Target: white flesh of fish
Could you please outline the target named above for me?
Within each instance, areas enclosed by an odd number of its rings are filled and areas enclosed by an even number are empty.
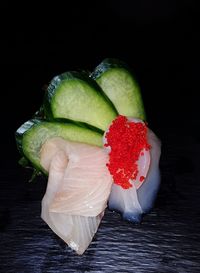
[[[108,160],[108,156],[102,148],[97,147],[85,144],[72,142],[57,137],[49,140],[43,145],[40,155],[42,165],[49,173],[47,189],[42,201],[42,208],[41,217],[57,235],[63,239],[69,246],[79,254],[81,254],[86,250],[93,238],[97,230],[105,210],[111,189],[112,182],[112,178],[107,169],[106,164]]]
[[[128,189],[124,189],[119,185],[113,183],[111,193],[109,199],[109,209],[120,212],[124,219],[132,222],[137,223],[141,222],[142,216],[143,214],[148,212],[152,209],[159,187],[160,183],[160,179],[159,162],[161,151],[161,142],[152,131],[148,128],[147,138],[148,142],[151,146],[151,149],[147,151],[143,150],[143,155],[140,155],[138,162],[138,168],[139,172],[137,176],[136,180],[132,180],[132,187]],[[137,122],[142,122],[140,119],[129,118],[130,121]],[[143,175],[145,178],[144,182],[141,183],[139,179]],[[106,149],[109,154],[110,148],[111,147],[107,147]],[[106,142],[105,133],[104,136],[104,144]]]

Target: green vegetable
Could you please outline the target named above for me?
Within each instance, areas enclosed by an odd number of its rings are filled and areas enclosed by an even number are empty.
[[[51,82],[48,88],[46,93],[44,105],[46,117],[51,120],[58,119],[65,119],[72,120],[79,123],[82,122],[98,128],[104,131],[107,129],[112,120],[116,117],[117,113],[115,109],[112,104],[95,81],[88,77],[85,73],[77,72],[67,72],[55,77]]]
[[[144,107],[142,99],[141,94],[140,88],[133,75],[127,65],[120,61],[116,59],[106,59],[99,64],[91,75],[91,78],[95,79],[100,86],[104,92],[112,102],[119,114],[132,117],[139,118],[143,120],[146,119]]]
[[[57,136],[72,141],[85,143],[102,147],[102,135],[99,133],[86,128],[80,127],[72,123],[67,123],[42,121],[37,119],[33,119],[26,122],[16,131],[16,137],[17,145],[19,149],[23,154],[33,165],[36,169],[45,172],[40,163],[40,151],[43,144],[49,138]]]

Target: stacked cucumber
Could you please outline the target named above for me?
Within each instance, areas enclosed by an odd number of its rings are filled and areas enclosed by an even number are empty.
[[[145,120],[145,113],[141,95],[140,89],[133,75],[127,65],[120,61],[115,59],[106,59],[100,64],[99,64],[91,75],[79,72],[67,72],[53,78],[48,87],[44,98],[44,102],[41,108],[44,112],[42,118],[35,118],[24,123],[16,132],[16,139],[18,148],[25,158],[38,170],[44,172],[40,162],[40,151],[43,144],[47,139],[57,136],[67,140],[99,146],[103,146],[102,137],[104,131],[108,128],[112,121],[118,114],[122,115],[129,116]]]

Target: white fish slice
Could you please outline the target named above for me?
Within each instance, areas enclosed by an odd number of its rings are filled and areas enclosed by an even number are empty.
[[[141,206],[143,213],[148,213],[153,207],[159,188],[161,179],[159,165],[160,158],[161,152],[161,142],[158,138],[153,132],[152,130],[148,129],[148,133],[147,138],[148,138],[148,142],[151,146],[150,153],[151,158],[150,163],[149,169],[145,180],[137,191],[138,196],[138,200]]]
[[[154,204],[159,187],[160,183],[160,179],[159,162],[161,151],[161,142],[152,131],[148,128],[147,138],[148,142],[151,146],[151,149],[147,151],[144,150],[142,151],[138,161],[138,168],[139,172],[137,176],[136,180],[132,180],[132,187],[128,189],[124,189],[120,186],[114,183],[113,182],[111,193],[109,199],[109,209],[120,212],[124,219],[136,223],[140,223],[142,218],[142,214],[149,212],[152,208]],[[137,122],[142,122],[140,119],[129,118],[130,121]],[[143,176],[145,180],[141,184],[140,177]],[[106,149],[109,154],[110,148],[111,147],[107,147]],[[104,144],[106,142],[105,133],[104,136]]]
[[[106,154],[103,149],[85,144],[69,142],[60,138],[52,138],[43,145],[41,152],[41,163],[49,173],[48,183],[46,192],[42,201],[42,211],[41,216],[54,232],[60,237],[73,249],[80,255],[86,250],[93,238],[97,230],[104,213],[109,195],[111,190],[112,178],[106,167],[106,163],[108,159]]]

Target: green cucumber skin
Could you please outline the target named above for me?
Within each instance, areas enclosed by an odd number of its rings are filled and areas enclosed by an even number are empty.
[[[71,123],[80,127],[89,129],[99,133],[99,134],[103,135],[104,133],[104,131],[98,128],[83,122],[79,122],[77,120],[77,122],[75,121],[63,118],[55,118],[51,121],[54,122],[69,123]]]
[[[142,119],[142,120],[146,120],[146,115],[139,85],[135,79],[131,70],[126,63],[122,62],[121,60],[108,58],[104,60],[96,67],[94,71],[90,76],[92,78],[98,83],[109,98],[113,103],[119,114],[127,116],[131,116]],[[119,76],[124,79],[124,82],[129,83],[129,86],[132,90],[132,94],[129,94],[130,97],[121,94],[117,96],[115,94],[111,89],[109,89],[110,86],[114,88],[116,84],[115,92],[120,85],[120,82],[117,86],[117,81],[119,80]],[[111,85],[113,81],[113,87]]]
[[[123,68],[127,70],[127,71],[131,71],[131,68],[124,62],[118,59],[114,58],[106,58],[100,63],[90,75],[90,77],[96,80],[98,78],[105,72],[110,69],[115,68]]]
[[[95,129],[95,127],[101,131],[105,131],[114,118],[117,116],[117,112],[115,108],[112,103],[102,90],[95,80],[91,79],[86,73],[81,72],[71,71],[72,72],[67,72],[53,78],[49,85],[46,93],[44,99],[44,108],[46,119],[52,121],[56,119],[62,119],[71,120],[77,123],[82,124],[82,126],[86,125],[91,126]],[[88,86],[94,93],[95,99],[97,100],[98,106],[92,113],[88,113],[88,117],[86,112],[91,110],[89,108],[82,114],[80,111],[79,117],[74,117],[76,118],[70,117],[64,113],[56,114],[56,111],[61,112],[61,108],[65,107],[55,107],[55,98],[60,90],[58,88],[62,88],[62,84],[73,82],[73,81],[82,84],[86,87]],[[79,104],[78,104],[80,97],[77,97],[77,104],[72,107],[72,111],[75,106],[79,114]],[[98,111],[99,115],[96,114],[98,118],[95,119],[93,116],[95,115],[96,111]],[[81,116],[86,113],[87,121]],[[103,109],[102,113],[100,107],[101,103],[104,110]],[[94,108],[93,104],[90,106]],[[68,107],[67,103],[65,106]],[[70,113],[70,108],[68,110]],[[62,110],[65,112],[67,110]],[[96,121],[98,119],[101,121]],[[102,117],[105,116],[105,118]]]
[[[24,133],[30,129],[31,129],[32,126],[41,122],[41,120],[39,119],[33,119],[29,120],[24,123],[19,127],[15,133],[15,138],[17,147],[20,153],[23,154],[22,141],[22,140]]]
[[[32,164],[36,169],[41,171],[46,174],[46,172],[43,168],[40,163],[40,151],[42,146],[46,140],[52,137],[61,137],[67,140],[79,142],[97,146],[102,147],[102,135],[97,132],[91,130],[86,128],[80,127],[72,123],[68,123],[52,122],[38,120],[34,119],[24,123],[16,132],[16,140],[21,148],[23,154]]]

